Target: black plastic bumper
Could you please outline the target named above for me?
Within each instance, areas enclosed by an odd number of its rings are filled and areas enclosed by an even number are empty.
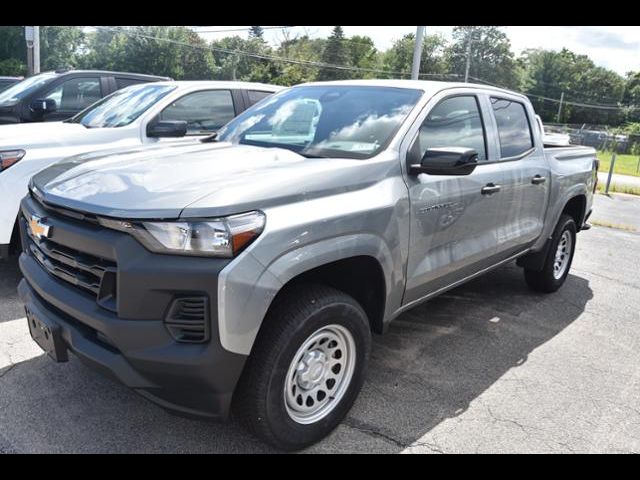
[[[92,296],[46,271],[33,255],[24,252],[18,260],[24,277],[19,286],[19,294],[29,312],[39,318],[45,318],[59,327],[64,346],[87,364],[123,383],[164,408],[185,415],[224,419],[228,414],[232,395],[247,358],[223,349],[218,336],[216,308],[217,302],[217,276],[227,261],[152,254],[126,234],[79,224],[63,217],[48,216],[47,221],[53,224],[53,238],[61,244],[76,242],[75,247],[92,254],[102,251],[103,256],[112,258],[118,265],[117,314],[101,307]],[[180,295],[205,295],[210,301],[210,339],[204,343],[182,343],[175,340],[166,327],[164,320],[172,300]],[[23,203],[23,212],[44,214],[31,198]],[[26,224],[21,222],[24,243]]]

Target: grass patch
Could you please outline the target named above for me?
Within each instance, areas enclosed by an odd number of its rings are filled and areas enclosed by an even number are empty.
[[[636,155],[618,154],[616,160],[614,169],[614,173],[626,175],[640,176],[640,171],[637,169],[640,161],[640,157]],[[597,153],[597,157],[600,161],[600,166],[599,171],[608,173],[612,156],[612,152],[598,151]]]
[[[622,193],[627,194],[636,195],[640,196],[640,187],[627,185],[622,185],[616,184],[612,182],[609,189],[609,193]],[[597,192],[603,194],[605,193],[606,182],[598,182]]]

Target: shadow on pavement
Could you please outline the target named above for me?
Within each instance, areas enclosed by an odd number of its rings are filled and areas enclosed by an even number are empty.
[[[17,256],[12,256],[8,261],[0,261],[0,299],[2,299],[2,307],[0,310],[0,322],[10,321],[24,317],[24,310],[22,305],[18,298],[17,289],[18,284],[22,276],[19,270]]]
[[[560,292],[548,296],[535,294],[528,290],[517,267],[507,266],[405,313],[394,322],[385,336],[375,338],[367,382],[354,408],[338,431],[311,451],[352,451],[355,446],[364,451],[373,451],[366,443],[375,442],[375,452],[397,452],[419,439],[442,421],[464,412],[470,403],[512,368],[524,363],[532,351],[551,339],[578,318],[593,295],[586,279],[571,275]],[[264,452],[271,451],[232,422],[225,424],[209,423],[172,416],[116,383],[85,367],[75,357],[67,364],[54,364],[44,355],[17,365],[0,379],[0,420],[4,438],[11,441],[6,450],[30,452]]]

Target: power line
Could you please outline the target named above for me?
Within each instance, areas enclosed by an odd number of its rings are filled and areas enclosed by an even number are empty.
[[[159,41],[162,41],[204,50],[216,51],[221,53],[235,55],[241,55],[264,60],[269,60],[301,65],[317,68],[331,68],[341,70],[380,73],[390,75],[409,76],[411,72],[402,72],[341,65],[310,61],[292,59],[270,55],[256,53],[239,50],[226,49],[221,47],[206,46],[196,45],[167,38],[157,37],[129,30],[102,26],[93,26],[93,28],[106,30],[127,35]],[[459,76],[456,74],[435,74],[421,73],[420,76]]]
[[[640,106],[628,105],[610,106],[595,104],[589,104],[564,100],[561,102],[566,105],[572,105],[578,107],[597,109],[605,110],[640,109]],[[524,92],[518,91],[520,93],[526,96],[554,102],[560,104],[561,100]],[[479,82],[500,88],[507,88],[484,80],[476,77],[471,76],[469,77]]]
[[[202,33],[220,33],[241,32],[250,31],[252,28],[241,28],[239,29],[235,29],[213,30],[193,30],[194,32],[199,34]],[[281,29],[296,28],[293,26],[268,26],[266,27],[262,27],[261,26],[262,30]],[[199,28],[198,26],[194,28]]]

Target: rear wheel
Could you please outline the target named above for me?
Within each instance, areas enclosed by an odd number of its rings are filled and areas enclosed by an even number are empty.
[[[371,337],[367,316],[359,304],[351,297],[335,289],[317,285],[307,285],[294,288],[280,298],[265,320],[265,328],[260,333],[237,389],[234,404],[236,412],[242,421],[259,437],[276,447],[285,450],[297,450],[313,444],[331,432],[347,414],[361,389],[370,351]]]
[[[576,237],[576,225],[574,220],[570,215],[563,214],[560,219],[552,237],[552,242],[544,264],[542,270],[538,271],[524,268],[525,279],[530,288],[536,291],[547,293],[551,293],[557,291],[564,283],[569,273],[575,251]]]

